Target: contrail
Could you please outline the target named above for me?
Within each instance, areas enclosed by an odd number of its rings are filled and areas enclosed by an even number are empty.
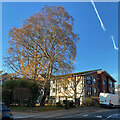
[[[95,5],[93,1],[94,0],[91,0],[91,2],[93,6],[97,16],[100,22],[101,26],[103,30],[103,31],[107,31],[106,30],[102,21],[97,10]]]
[[[116,47],[115,42],[113,35],[111,35],[111,38],[113,42],[114,48],[116,50],[120,50]]]
[[[106,30],[102,21],[97,10],[95,5],[93,1],[94,0],[90,0],[93,6],[97,16],[100,22],[101,26],[104,32],[105,30],[106,32]],[[111,38],[113,42],[114,48],[116,50],[120,50],[116,47],[115,42],[113,35],[111,35]]]

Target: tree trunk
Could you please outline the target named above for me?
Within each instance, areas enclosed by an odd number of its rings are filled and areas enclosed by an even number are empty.
[[[40,106],[44,106],[46,98],[50,96],[50,83],[52,71],[52,65],[50,61],[50,65],[49,63],[48,67],[49,65],[47,73],[48,77],[47,75],[47,81],[44,88],[44,94],[40,104]],[[49,74],[49,72],[50,72],[50,73]]]
[[[50,83],[48,83],[45,85],[44,94],[40,103],[40,106],[44,106],[45,105],[45,101],[46,99],[50,94]]]

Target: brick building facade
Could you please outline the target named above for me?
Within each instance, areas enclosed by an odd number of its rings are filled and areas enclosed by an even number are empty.
[[[116,81],[112,76],[105,71],[97,70],[90,70],[92,71],[87,71],[75,73],[64,75],[56,76],[52,79],[54,80],[52,82],[51,80],[50,95],[53,99],[54,97],[54,101],[57,102],[60,100],[62,101],[66,99],[67,98],[68,100],[72,100],[74,101],[76,99],[80,100],[81,104],[84,98],[93,96],[94,97],[99,97],[99,93],[101,92],[108,93],[115,93],[115,85],[114,85]]]

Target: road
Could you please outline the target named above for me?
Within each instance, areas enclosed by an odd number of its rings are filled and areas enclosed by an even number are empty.
[[[54,111],[47,113],[49,112],[39,113],[31,113],[33,114],[29,113],[14,113],[14,118],[30,118],[28,119],[32,118],[30,119],[42,118],[46,119],[47,118],[53,118],[51,119],[57,118],[57,120],[62,120],[60,119],[66,118],[71,119],[69,118],[76,119],[81,119],[79,120],[85,119],[89,119],[91,118],[92,120],[95,119],[110,120],[110,119],[113,120],[115,118],[117,120],[117,119],[120,120],[120,109],[95,109],[95,108],[92,110],[84,110],[84,107],[82,111],[80,110],[79,109],[79,113],[77,109],[74,110],[75,109],[66,111],[65,110],[61,111]],[[77,111],[75,112],[74,113],[73,115],[73,112],[74,111]]]
[[[95,118],[96,119],[100,119],[105,120],[109,119],[107,120],[112,119],[119,119],[120,120],[120,109],[110,109],[106,110],[102,110],[93,112],[82,113],[80,114],[65,116],[61,118],[81,118],[81,119],[83,118],[88,119],[86,118],[91,119],[89,118],[93,119]]]

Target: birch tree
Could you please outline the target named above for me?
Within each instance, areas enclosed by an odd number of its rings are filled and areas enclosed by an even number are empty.
[[[63,88],[67,88],[67,91],[60,92],[64,95],[63,96],[67,97],[65,96],[67,96],[71,98],[74,98],[75,102],[76,105],[77,103],[76,99],[78,98],[79,100],[83,97],[84,87],[84,83],[83,76],[82,75],[76,76],[75,76],[71,74],[71,75],[56,76],[58,77],[54,79],[56,79],[61,82],[57,84],[59,85],[57,86],[61,86]]]
[[[44,90],[43,97],[41,102],[41,106],[43,106],[45,102],[47,96],[49,96],[50,90],[50,80],[52,75],[55,75],[69,73],[73,68],[73,62],[75,58],[76,54],[76,41],[80,39],[79,38],[77,34],[73,32],[73,26],[74,20],[72,16],[67,12],[65,11],[64,7],[60,6],[50,6],[52,7],[45,6],[41,11],[31,16],[27,19],[24,22],[20,28],[18,28],[14,27],[9,30],[9,36],[10,40],[9,43],[8,56],[5,61],[8,66],[13,72],[15,76],[21,76],[31,80],[35,80],[39,84],[41,80],[44,81],[43,92]],[[45,75],[44,79],[41,79],[41,74]]]

